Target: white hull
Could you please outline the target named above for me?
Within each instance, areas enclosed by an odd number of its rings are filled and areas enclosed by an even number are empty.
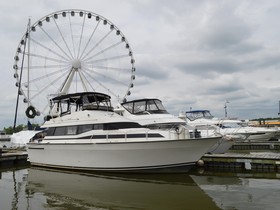
[[[266,132],[268,133],[257,134],[259,133],[253,134],[252,134],[244,141],[247,142],[256,142],[267,141],[276,137],[276,132]]]
[[[81,170],[104,171],[154,171],[164,169],[168,170],[179,169],[187,170],[199,160],[207,151],[214,144],[221,138],[198,139],[159,141],[129,142],[107,143],[84,143],[80,144],[76,143],[57,144],[53,143],[28,143],[27,148],[30,163],[34,165],[59,168],[64,168]]]

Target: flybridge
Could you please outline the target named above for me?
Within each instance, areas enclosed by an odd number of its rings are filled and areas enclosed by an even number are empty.
[[[50,115],[47,120],[51,118],[52,117],[63,116],[61,115],[69,114],[74,111],[87,110],[96,110],[109,111],[113,111],[113,107],[111,105],[110,96],[102,93],[96,92],[79,92],[81,93],[77,93],[67,94],[55,97],[50,100],[51,104],[51,110]]]

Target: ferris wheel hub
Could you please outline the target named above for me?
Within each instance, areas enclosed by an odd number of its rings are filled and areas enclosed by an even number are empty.
[[[81,60],[77,59],[74,59],[72,63],[72,68],[74,68],[76,70],[81,69]]]

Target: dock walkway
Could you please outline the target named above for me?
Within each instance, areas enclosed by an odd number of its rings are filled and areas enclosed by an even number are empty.
[[[14,150],[8,151],[0,149],[0,167],[8,166],[12,166],[22,164],[28,164],[28,160],[27,162],[28,157],[27,153],[24,151],[20,151]]]
[[[205,154],[202,158],[203,162],[204,160],[205,167],[212,168],[220,168],[227,169],[225,168],[238,169],[243,169],[255,171],[273,171],[280,172],[280,153],[268,152],[257,152],[243,153],[239,153],[233,152],[235,153],[228,152],[230,153],[218,154]]]

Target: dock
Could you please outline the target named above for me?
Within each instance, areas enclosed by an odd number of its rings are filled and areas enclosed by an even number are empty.
[[[267,171],[272,172],[280,172],[280,141],[268,141],[266,142],[242,142],[233,144],[231,148],[227,152],[223,154],[205,154],[201,159],[204,163],[204,167],[211,170],[246,170],[254,172],[254,171],[259,172]]]
[[[0,149],[0,168],[11,167],[21,165],[28,165],[28,154],[24,151],[10,150],[6,150]]]
[[[247,170],[259,172],[267,171],[270,172],[280,172],[280,153],[266,152],[261,152],[239,153],[232,153],[228,152],[230,153],[218,154],[205,154],[202,158],[204,165],[205,168],[217,170],[221,169],[222,170]]]

